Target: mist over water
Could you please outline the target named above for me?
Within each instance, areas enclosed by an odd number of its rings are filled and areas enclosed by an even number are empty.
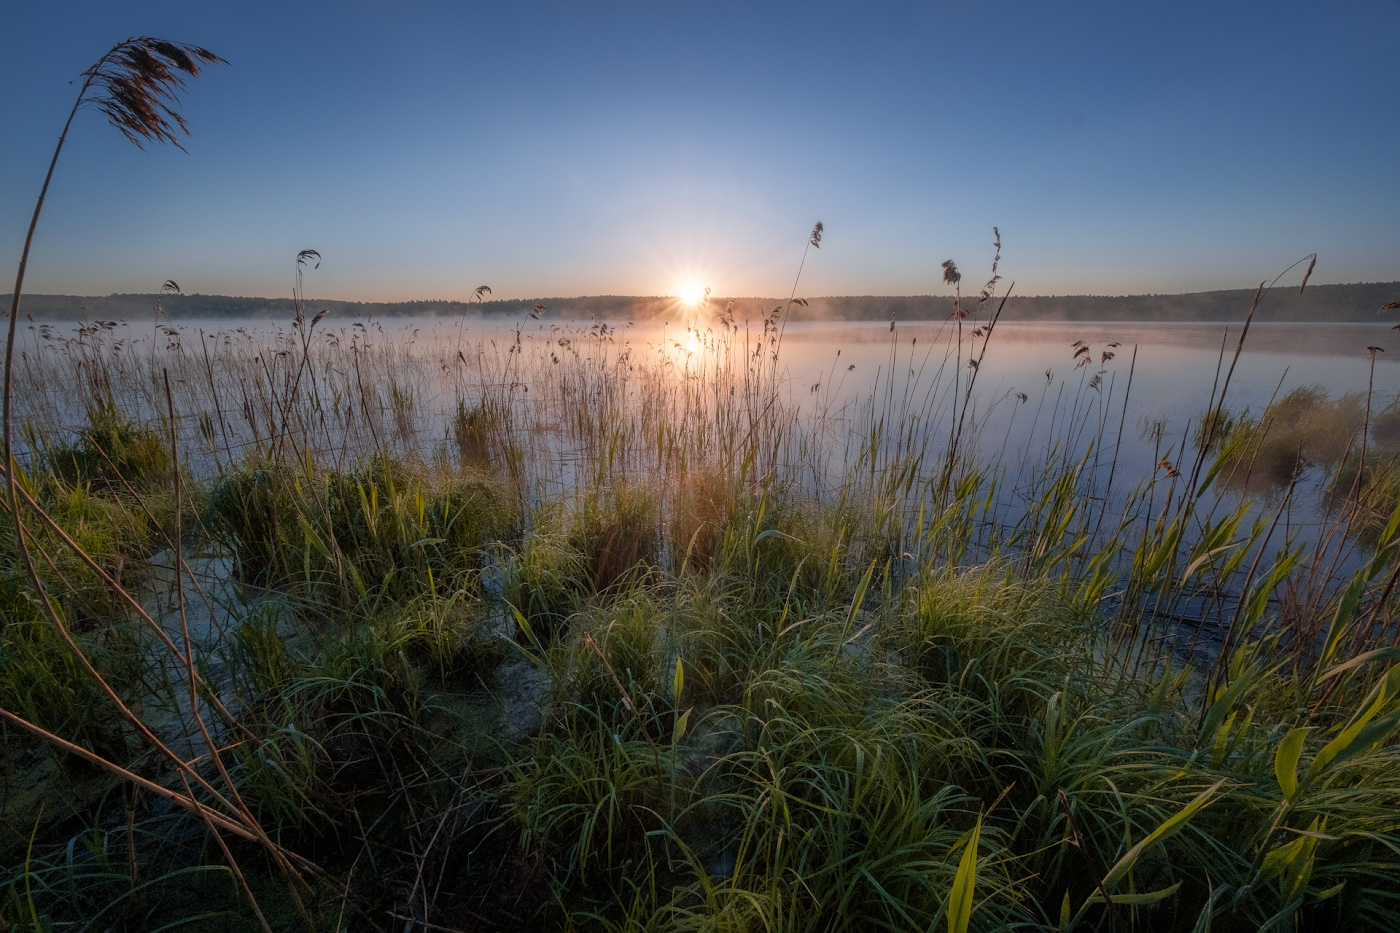
[[[609,322],[550,319],[517,321],[428,318],[324,322],[310,333],[309,350],[325,373],[306,384],[341,415],[335,428],[325,421],[304,442],[313,453],[369,451],[386,440],[427,460],[450,446],[454,414],[494,392],[530,413],[531,458],[543,484],[567,489],[577,482],[572,466],[587,454],[564,443],[563,420],[573,418],[569,373],[604,371],[639,384],[642,376],[690,385],[742,384],[751,365],[777,351],[780,396],[803,431],[808,492],[819,497],[847,474],[874,425],[889,457],[940,453],[957,433],[959,446],[1021,485],[1049,458],[1084,461],[1094,483],[1109,483],[1119,496],[1153,478],[1163,461],[1180,465],[1195,455],[1191,436],[1230,366],[1241,326],[1210,323],[1003,322],[976,340],[977,321],[954,322],[794,322],[781,327],[776,346],[759,322],[739,322],[729,332],[717,321]],[[294,331],[266,321],[179,320],[86,328],[58,323],[28,328],[21,350],[30,388],[19,396],[20,412],[48,432],[82,427],[98,370],[126,386],[113,394],[138,418],[162,419],[167,401],[150,383],[150,373],[171,370],[177,411],[185,422],[185,455],[200,473],[260,450],[258,417],[269,426],[280,418],[275,411],[252,412],[264,380],[287,379],[303,345]],[[1367,347],[1396,342],[1385,325],[1264,323],[1252,325],[1229,385],[1226,410],[1256,415],[1294,388],[1316,386],[1333,398],[1372,390],[1371,410],[1382,411],[1400,395],[1400,354],[1377,353],[1373,381]],[[1294,495],[1298,504],[1316,510],[1324,471],[1305,469]],[[1257,483],[1249,492],[1266,502],[1280,491]],[[345,400],[358,392],[375,399],[353,407]]]
[[[977,424],[983,449],[1023,448],[1035,440],[1034,411],[1041,409],[1040,429],[1070,392],[1113,410],[1113,422],[1124,421],[1120,452],[1135,473],[1159,447],[1148,438],[1152,425],[1161,425],[1164,446],[1180,449],[1182,433],[1209,405],[1213,386],[1229,367],[1242,326],[1211,323],[999,322],[980,361],[969,417]],[[597,322],[572,320],[511,322],[422,318],[348,323],[331,318],[313,333],[313,348],[351,347],[355,353],[391,350],[420,380],[415,405],[419,417],[442,416],[479,381],[463,370],[456,353],[475,361],[508,356],[518,333],[523,347],[545,355],[578,354],[587,361],[630,351],[633,360],[659,360],[681,375],[704,367],[718,323],[607,323],[599,339]],[[957,326],[951,322],[792,322],[782,330],[780,376],[793,402],[808,412],[850,413],[880,392],[932,417],[922,406],[939,382],[951,385],[959,361],[964,370],[955,377],[965,387],[968,361],[957,353]],[[1400,344],[1400,336],[1384,325],[1257,323],[1251,327],[1228,390],[1227,409],[1260,413],[1271,399],[1301,386],[1318,386],[1334,397],[1367,391],[1370,370],[1367,347]],[[132,364],[233,351],[272,355],[288,352],[294,342],[288,329],[259,319],[178,320],[149,327],[127,323],[83,337],[75,324],[51,323],[43,331],[31,325],[22,345],[29,366],[76,350]],[[50,384],[45,399],[20,398],[21,408],[70,426],[84,419],[84,399]],[[1400,396],[1400,353],[1376,355],[1372,407],[1379,411]],[[757,344],[761,327],[740,326],[732,340]],[[1074,341],[1082,341],[1090,351],[1076,358]],[[970,319],[963,324],[964,341],[978,324]],[[520,372],[518,390],[529,384],[530,372]]]
[[[1182,433],[1206,411],[1214,383],[1228,370],[1242,326],[1211,324],[1039,323],[999,322],[980,366],[974,397],[977,411],[988,419],[983,425],[983,444],[994,452],[1009,427],[1013,450],[1033,442],[1033,413],[1043,400],[1050,411],[1069,394],[1088,395],[1093,402],[1108,409],[1115,427],[1109,439],[1117,441],[1116,423],[1123,419],[1122,463],[1133,476],[1160,458],[1146,430],[1160,423],[1165,447],[1181,448]],[[1380,324],[1252,324],[1229,387],[1227,409],[1260,413],[1274,397],[1303,386],[1318,386],[1334,397],[1367,391],[1369,368],[1367,347],[1393,343],[1400,351],[1400,335]],[[785,338],[785,360],[796,388],[834,373],[841,394],[852,399],[869,394],[880,380],[928,379],[928,372],[953,359],[956,331],[952,324],[915,322],[883,325],[833,323],[790,325]],[[1380,410],[1400,395],[1400,353],[1393,359],[1377,354],[1373,409]],[[1079,340],[1089,347],[1088,364],[1077,367],[1073,342]],[[1095,374],[1102,375],[1098,389],[1089,388]],[[892,338],[897,340],[898,354],[891,356]],[[1018,391],[1028,395],[1024,404],[1015,397]],[[965,321],[965,333],[976,325]]]

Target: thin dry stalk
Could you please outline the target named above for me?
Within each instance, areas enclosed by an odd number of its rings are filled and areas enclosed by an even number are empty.
[[[227,844],[223,839],[218,829],[203,812],[199,811],[200,816],[211,836],[215,839],[238,883],[240,888],[264,933],[273,933],[268,923],[253,892],[248,884],[242,871]],[[192,790],[186,780],[184,784],[188,796],[193,796]]]
[[[657,745],[650,735],[631,696],[621,682],[612,666],[594,640],[591,635],[586,635],[585,640],[587,645],[598,657],[614,683],[624,703],[633,716],[644,738],[656,756],[659,770],[659,750]]]

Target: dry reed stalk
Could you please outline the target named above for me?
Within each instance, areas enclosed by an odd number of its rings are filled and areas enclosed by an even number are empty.
[[[585,640],[586,644],[598,657],[618,690],[621,698],[627,708],[634,718],[643,737],[651,748],[656,759],[659,772],[659,748],[650,735],[636,705],[618,677],[614,669],[590,634],[586,635]]]
[[[240,889],[264,933],[273,933],[257,900],[242,871],[227,844],[220,834],[217,826],[201,811],[197,812],[210,835],[214,838],[237,881]],[[187,781],[184,781],[187,796],[194,797]],[[315,930],[314,926],[308,922],[308,929]]]
[[[163,372],[169,410],[175,503],[174,515],[175,533],[174,547],[175,569],[175,586],[177,605],[185,647],[183,659],[188,688],[191,714],[208,749],[210,757],[229,792],[242,820],[253,829],[278,864],[288,872],[296,874],[280,855],[280,848],[265,833],[255,815],[243,800],[236,784],[226,769],[219,746],[212,736],[200,712],[193,644],[190,632],[182,576],[188,569],[183,556],[183,527],[182,518],[183,504],[178,425],[168,371]],[[293,898],[298,897],[293,889]]]
[[[82,664],[126,714],[130,714],[77,648],[57,614],[39,578],[30,554],[19,501],[19,488],[13,444],[13,359],[16,329],[29,252],[56,165],[77,112],[84,103],[93,103],[128,140],[140,147],[144,141],[167,142],[180,146],[175,131],[186,132],[185,120],[171,108],[186,76],[197,76],[205,65],[225,62],[215,54],[201,47],[141,36],[118,44],[83,73],[84,81],[62,129],[37,200],[24,243],[12,297],[6,342],[3,379],[3,441],[8,497],[18,551],[26,573],[43,609]]]
[[[116,45],[83,74],[84,80],[55,147],[27,232],[12,297],[3,374],[3,436],[9,508],[14,525],[17,548],[35,596],[48,619],[84,671],[152,747],[173,764],[188,790],[191,779],[236,816],[223,815],[196,802],[192,790],[183,796],[136,775],[118,765],[0,708],[0,716],[54,745],[197,813],[211,828],[216,824],[242,837],[262,842],[279,862],[286,864],[281,848],[272,843],[244,806],[234,806],[152,733],[127,706],[75,642],[35,569],[20,503],[20,490],[13,444],[13,359],[16,328],[28,256],[50,183],[75,115],[84,103],[94,103],[114,127],[140,148],[146,140],[180,145],[175,132],[186,132],[186,122],[172,107],[185,76],[197,76],[205,65],[225,62],[220,57],[200,47],[141,36]],[[177,589],[181,590],[181,614],[186,636],[186,660],[193,710],[217,763],[221,760],[198,712],[197,688],[179,577],[181,558],[177,553]],[[102,574],[129,602],[136,602],[121,585]],[[165,290],[178,290],[173,281],[166,284]],[[26,491],[25,500],[38,508]],[[223,772],[231,790],[234,785]]]
[[[198,76],[207,64],[227,64],[222,58],[202,47],[149,37],[134,37],[116,45],[81,75],[84,79],[61,132],[45,176],[26,235],[12,295],[4,361],[3,432],[7,470],[10,474],[11,505],[16,518],[19,512],[14,494],[12,435],[12,378],[15,335],[29,253],[51,180],[74,119],[83,103],[93,103],[127,139],[140,148],[146,140],[180,146],[176,132],[188,132],[184,118],[172,109],[186,76]],[[17,531],[20,549],[24,550],[23,536]]]
[[[259,842],[258,836],[251,830],[234,819],[208,807],[192,797],[180,794],[134,773],[102,756],[62,738],[28,721],[0,706],[0,718],[34,735],[47,743],[72,754],[122,779],[147,790],[190,812],[201,813],[216,825],[250,842]]]

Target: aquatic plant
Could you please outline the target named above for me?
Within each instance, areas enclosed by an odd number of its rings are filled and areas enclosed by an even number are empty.
[[[35,691],[29,721],[48,711],[49,746],[23,739],[10,719],[0,751],[0,918],[13,925],[105,924],[129,904],[128,926],[200,921],[180,877],[220,916],[260,909],[270,928],[481,924],[527,929],[1250,929],[1283,924],[1382,925],[1396,910],[1399,685],[1394,666],[1400,510],[1318,498],[1323,530],[1309,539],[1295,533],[1301,481],[1268,500],[1230,482],[1274,439],[1341,476],[1381,490],[1391,406],[1361,402],[1360,437],[1315,439],[1359,405],[1295,392],[1256,417],[1230,408],[1226,362],[1202,419],[1154,432],[1156,473],[1136,477],[1117,456],[1132,387],[1130,355],[1071,346],[1067,373],[1047,376],[1041,399],[1006,395],[1001,411],[1030,422],[1020,449],[988,433],[987,403],[969,387],[998,346],[986,306],[959,344],[952,319],[932,347],[891,329],[882,374],[854,401],[836,392],[845,357],[810,391],[772,378],[780,322],[766,314],[750,338],[730,315],[670,343],[631,341],[609,324],[522,323],[466,342],[395,335],[373,320],[330,329],[308,312],[271,334],[217,333],[144,351],[117,327],[41,342],[21,373],[29,450],[38,455],[99,432],[46,385],[101,387],[121,428],[82,472],[35,455],[20,485],[44,582],[112,692],[153,734],[144,735],[67,652],[20,572],[0,596],[26,618],[0,641],[0,691]],[[146,478],[111,450],[136,437],[167,439],[165,467]],[[65,808],[21,818],[3,800],[34,801],[33,781],[64,790]],[[134,571],[159,548],[176,567]],[[152,757],[153,739],[189,758]]]

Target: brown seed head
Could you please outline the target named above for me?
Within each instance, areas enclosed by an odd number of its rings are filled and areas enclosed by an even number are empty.
[[[180,146],[177,133],[188,134],[184,118],[173,109],[186,78],[198,76],[205,65],[227,63],[224,59],[202,47],[144,36],[126,40],[113,48],[82,75],[88,79],[82,102],[94,104],[128,140],[142,149],[145,142],[152,141]]]

